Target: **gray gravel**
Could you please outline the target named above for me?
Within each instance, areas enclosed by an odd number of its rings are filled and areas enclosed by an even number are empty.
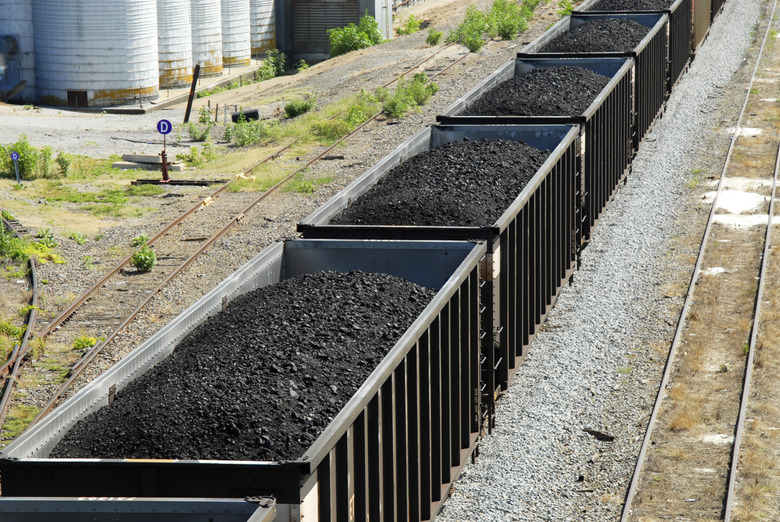
[[[633,163],[633,172],[599,222],[590,246],[584,252],[582,269],[575,274],[573,286],[565,288],[507,394],[498,402],[495,431],[483,439],[477,464],[467,466],[436,520],[551,520],[618,520],[655,395],[682,300],[665,297],[664,286],[676,273],[667,254],[676,235],[699,219],[692,210],[686,182],[715,126],[720,125],[716,105],[725,92],[721,89],[744,62],[753,29],[763,9],[760,1],[727,2],[709,37],[668,102],[664,116],[656,124]],[[614,442],[601,441],[587,432],[586,428],[615,436]],[[724,154],[729,140],[720,138]]]

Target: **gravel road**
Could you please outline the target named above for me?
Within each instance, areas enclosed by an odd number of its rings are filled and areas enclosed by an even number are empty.
[[[672,95],[662,119],[657,122],[633,162],[633,171],[602,217],[571,286],[565,288],[507,394],[498,402],[495,430],[481,442],[479,460],[465,469],[436,520],[446,521],[597,521],[618,520],[673,334],[682,300],[668,292],[669,284],[686,284],[692,265],[680,266],[679,259],[668,254],[678,248],[674,239],[701,227],[706,216],[697,211],[686,183],[693,170],[709,160],[717,173],[729,140],[715,129],[737,117],[745,83],[728,83],[744,63],[752,32],[763,10],[762,2],[752,0],[743,2],[727,2],[710,35]],[[614,437],[612,441],[601,440],[592,434],[598,432]]]

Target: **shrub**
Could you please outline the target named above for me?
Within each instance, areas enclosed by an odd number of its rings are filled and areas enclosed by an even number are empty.
[[[57,157],[55,161],[58,165],[60,169],[60,174],[63,176],[67,176],[71,165],[73,160],[72,156],[63,152],[59,152]]]
[[[255,74],[255,81],[261,81],[266,80],[284,74],[286,69],[287,56],[276,49],[268,51],[268,52],[262,66]]]
[[[408,20],[401,26],[396,29],[396,35],[406,35],[414,33],[420,30],[420,28],[422,21],[411,14]]]
[[[147,245],[150,239],[148,235],[144,233],[139,234],[132,238],[131,243],[132,247],[142,247]]]
[[[438,87],[436,83],[427,84],[428,79],[425,73],[419,73],[414,76],[412,80],[408,85],[402,81],[399,82],[394,93],[384,98],[383,103],[383,110],[390,118],[401,118],[410,110],[422,105],[428,101],[430,97],[438,91]]]
[[[340,28],[328,29],[328,34],[330,45],[330,54],[334,57],[352,51],[372,46],[382,42],[383,38],[377,21],[366,13],[360,20],[358,24],[350,23],[346,27]]]
[[[441,41],[443,36],[443,32],[431,29],[425,42],[429,45],[434,46],[438,45]]]
[[[247,120],[241,115],[235,125],[226,127],[224,139],[229,142],[234,142],[236,146],[243,147],[257,144],[269,137],[274,127],[263,120]]]
[[[99,339],[85,335],[82,335],[75,339],[72,346],[74,350],[84,350],[96,345]]]
[[[11,158],[11,152],[16,151],[19,155],[18,163],[19,175],[21,179],[32,179],[38,176],[39,160],[39,154],[36,148],[29,144],[26,135],[22,134],[16,143],[6,146],[0,145],[0,171],[9,177],[15,178],[15,169],[13,160]]]
[[[557,13],[562,16],[567,16],[572,14],[573,10],[573,6],[571,1],[567,0],[560,0],[558,3],[558,9]]]
[[[76,244],[81,245],[85,244],[87,241],[85,234],[77,232],[71,232],[68,236],[69,239],[73,240]]]
[[[190,137],[193,141],[204,141],[210,136],[210,132],[213,124],[209,122],[205,129],[201,129],[192,123],[188,123],[188,129]]]
[[[315,107],[316,103],[316,98],[310,98],[305,100],[295,100],[288,102],[285,106],[284,111],[287,118],[293,118],[309,111]]]
[[[146,245],[145,245],[134,253],[131,259],[131,263],[139,272],[150,272],[156,264],[156,255],[152,249]]]

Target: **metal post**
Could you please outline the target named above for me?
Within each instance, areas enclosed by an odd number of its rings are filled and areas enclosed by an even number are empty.
[[[200,68],[200,64],[196,64],[193,73],[193,77],[187,106],[185,114],[183,124],[188,124],[192,106],[192,105],[195,94],[198,79]]]
[[[162,182],[165,183],[169,182],[169,179],[167,167],[166,139],[166,135],[164,133],[163,138],[164,142],[164,146],[163,150],[161,154],[162,164]]]

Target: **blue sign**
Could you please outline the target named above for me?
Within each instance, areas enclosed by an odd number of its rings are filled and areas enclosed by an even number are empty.
[[[158,132],[164,135],[165,135],[169,134],[172,130],[172,125],[170,121],[165,119],[161,119],[157,124],[157,128]]]
[[[11,159],[16,162],[17,161],[19,160],[19,153],[15,151],[14,150],[11,154]]]

